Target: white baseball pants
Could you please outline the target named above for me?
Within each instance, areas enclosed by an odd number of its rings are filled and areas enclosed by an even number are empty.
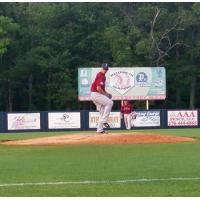
[[[124,120],[126,129],[130,130],[131,128],[131,114],[124,114]]]
[[[91,94],[91,98],[94,104],[96,105],[97,111],[99,111],[100,114],[99,121],[97,128],[97,132],[99,132],[103,131],[103,123],[109,122],[108,121],[109,115],[111,111],[113,105],[113,101],[106,96],[101,94],[97,92],[92,92]]]

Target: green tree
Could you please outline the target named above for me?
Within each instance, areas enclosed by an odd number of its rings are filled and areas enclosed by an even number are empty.
[[[2,56],[7,50],[7,48],[12,42],[16,33],[19,29],[19,25],[13,22],[13,20],[9,18],[4,16],[0,16],[0,56]]]
[[[23,3],[0,3],[0,100],[0,110],[53,110],[70,108],[75,109],[79,108],[90,109],[92,104],[90,102],[84,103],[78,102],[77,85],[77,73],[79,67],[98,67],[102,62],[107,62],[114,66],[134,67],[135,66],[165,66],[167,74],[167,101],[152,101],[152,107],[156,108],[185,108],[189,107],[194,108],[199,106],[200,102],[197,98],[197,93],[200,89],[199,78],[199,70],[198,63],[199,59],[200,43],[199,37],[200,31],[199,21],[200,3],[155,3],[139,3],[135,2],[107,3],[50,3],[27,2]],[[141,105],[139,101],[137,105]],[[115,108],[118,108],[116,103]]]

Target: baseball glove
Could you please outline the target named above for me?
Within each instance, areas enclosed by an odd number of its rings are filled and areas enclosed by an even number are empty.
[[[131,118],[134,119],[138,118],[137,117],[137,116],[136,112],[132,112],[131,114]]]
[[[108,93],[107,96],[109,99],[112,99],[112,95]]]

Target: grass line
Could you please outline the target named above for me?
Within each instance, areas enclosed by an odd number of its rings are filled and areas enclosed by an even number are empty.
[[[76,181],[58,182],[45,182],[21,183],[10,183],[0,184],[0,187],[5,187],[22,186],[32,186],[49,185],[76,185],[93,184],[121,184],[139,182],[151,182],[168,181],[189,181],[200,180],[200,177],[175,177],[173,178],[145,178],[137,179],[123,180],[99,181]]]

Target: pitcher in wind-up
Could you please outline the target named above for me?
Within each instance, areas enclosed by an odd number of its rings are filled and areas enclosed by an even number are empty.
[[[91,89],[91,98],[94,104],[96,105],[97,111],[99,111],[100,115],[99,122],[98,121],[97,132],[98,134],[102,134],[106,133],[104,130],[104,128],[109,128],[108,119],[113,105],[112,96],[112,95],[105,91],[105,83],[106,79],[105,75],[107,72],[109,68],[108,64],[106,64],[106,63],[101,65],[101,69],[100,72],[98,72],[94,81],[92,84]]]

